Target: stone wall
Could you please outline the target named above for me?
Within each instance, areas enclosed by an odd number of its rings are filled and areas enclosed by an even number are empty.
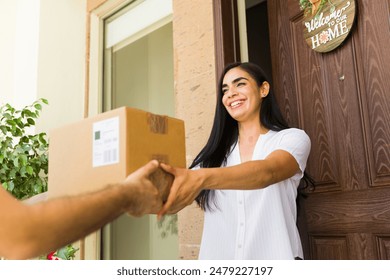
[[[214,115],[216,96],[215,90],[216,86],[215,71],[213,8],[212,0],[193,1],[189,0],[173,0],[173,29],[174,51],[174,68],[176,103],[176,116],[185,121],[186,133],[187,164],[189,165],[206,142],[212,126],[212,119]],[[194,204],[179,212],[179,258],[184,259],[197,259],[203,224],[203,212]]]

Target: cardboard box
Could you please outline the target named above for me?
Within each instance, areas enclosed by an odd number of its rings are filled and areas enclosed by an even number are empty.
[[[75,123],[52,130],[49,134],[49,164],[48,193],[49,198],[65,195],[74,195],[99,189],[109,184],[123,181],[129,174],[153,159],[157,159],[161,162],[165,162],[173,166],[180,167],[186,167],[185,152],[185,139],[184,122],[178,119],[149,113],[144,111],[127,107],[121,107]],[[158,184],[164,198],[168,195],[173,177],[160,169],[153,176],[153,180]]]

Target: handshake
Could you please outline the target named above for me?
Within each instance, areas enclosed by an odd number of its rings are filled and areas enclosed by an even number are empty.
[[[210,176],[206,169],[191,170],[191,169],[173,167],[163,163],[160,163],[156,160],[152,160],[128,176],[124,182],[119,185],[123,185],[122,191],[127,197],[127,208],[123,211],[133,216],[141,216],[144,214],[157,214],[159,219],[166,214],[172,214],[176,213],[185,207],[192,204],[203,190],[207,188],[207,180]]]
[[[167,201],[174,178],[174,176],[163,169],[157,160],[152,160],[131,174],[121,183],[119,185],[123,192],[123,196],[127,199],[127,209],[124,211],[129,215],[139,217],[145,214],[159,214],[163,206]]]

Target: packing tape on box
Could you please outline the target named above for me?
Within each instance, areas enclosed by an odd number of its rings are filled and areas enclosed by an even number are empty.
[[[156,115],[149,113],[148,116],[148,123],[150,130],[154,133],[165,134],[167,133],[168,125],[168,120],[166,116]]]
[[[169,164],[169,162],[170,164],[168,155],[164,154],[154,154],[151,156],[151,160],[155,159],[159,161],[160,163],[164,163]]]

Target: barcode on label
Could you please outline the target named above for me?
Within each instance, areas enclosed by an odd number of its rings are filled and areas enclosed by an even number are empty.
[[[92,160],[93,167],[97,167],[119,163],[119,125],[119,120],[118,116],[113,118],[97,122],[93,124],[93,162]]]
[[[117,162],[117,152],[119,152],[115,149],[111,150],[104,151],[103,158],[103,164],[108,164],[113,162]]]

